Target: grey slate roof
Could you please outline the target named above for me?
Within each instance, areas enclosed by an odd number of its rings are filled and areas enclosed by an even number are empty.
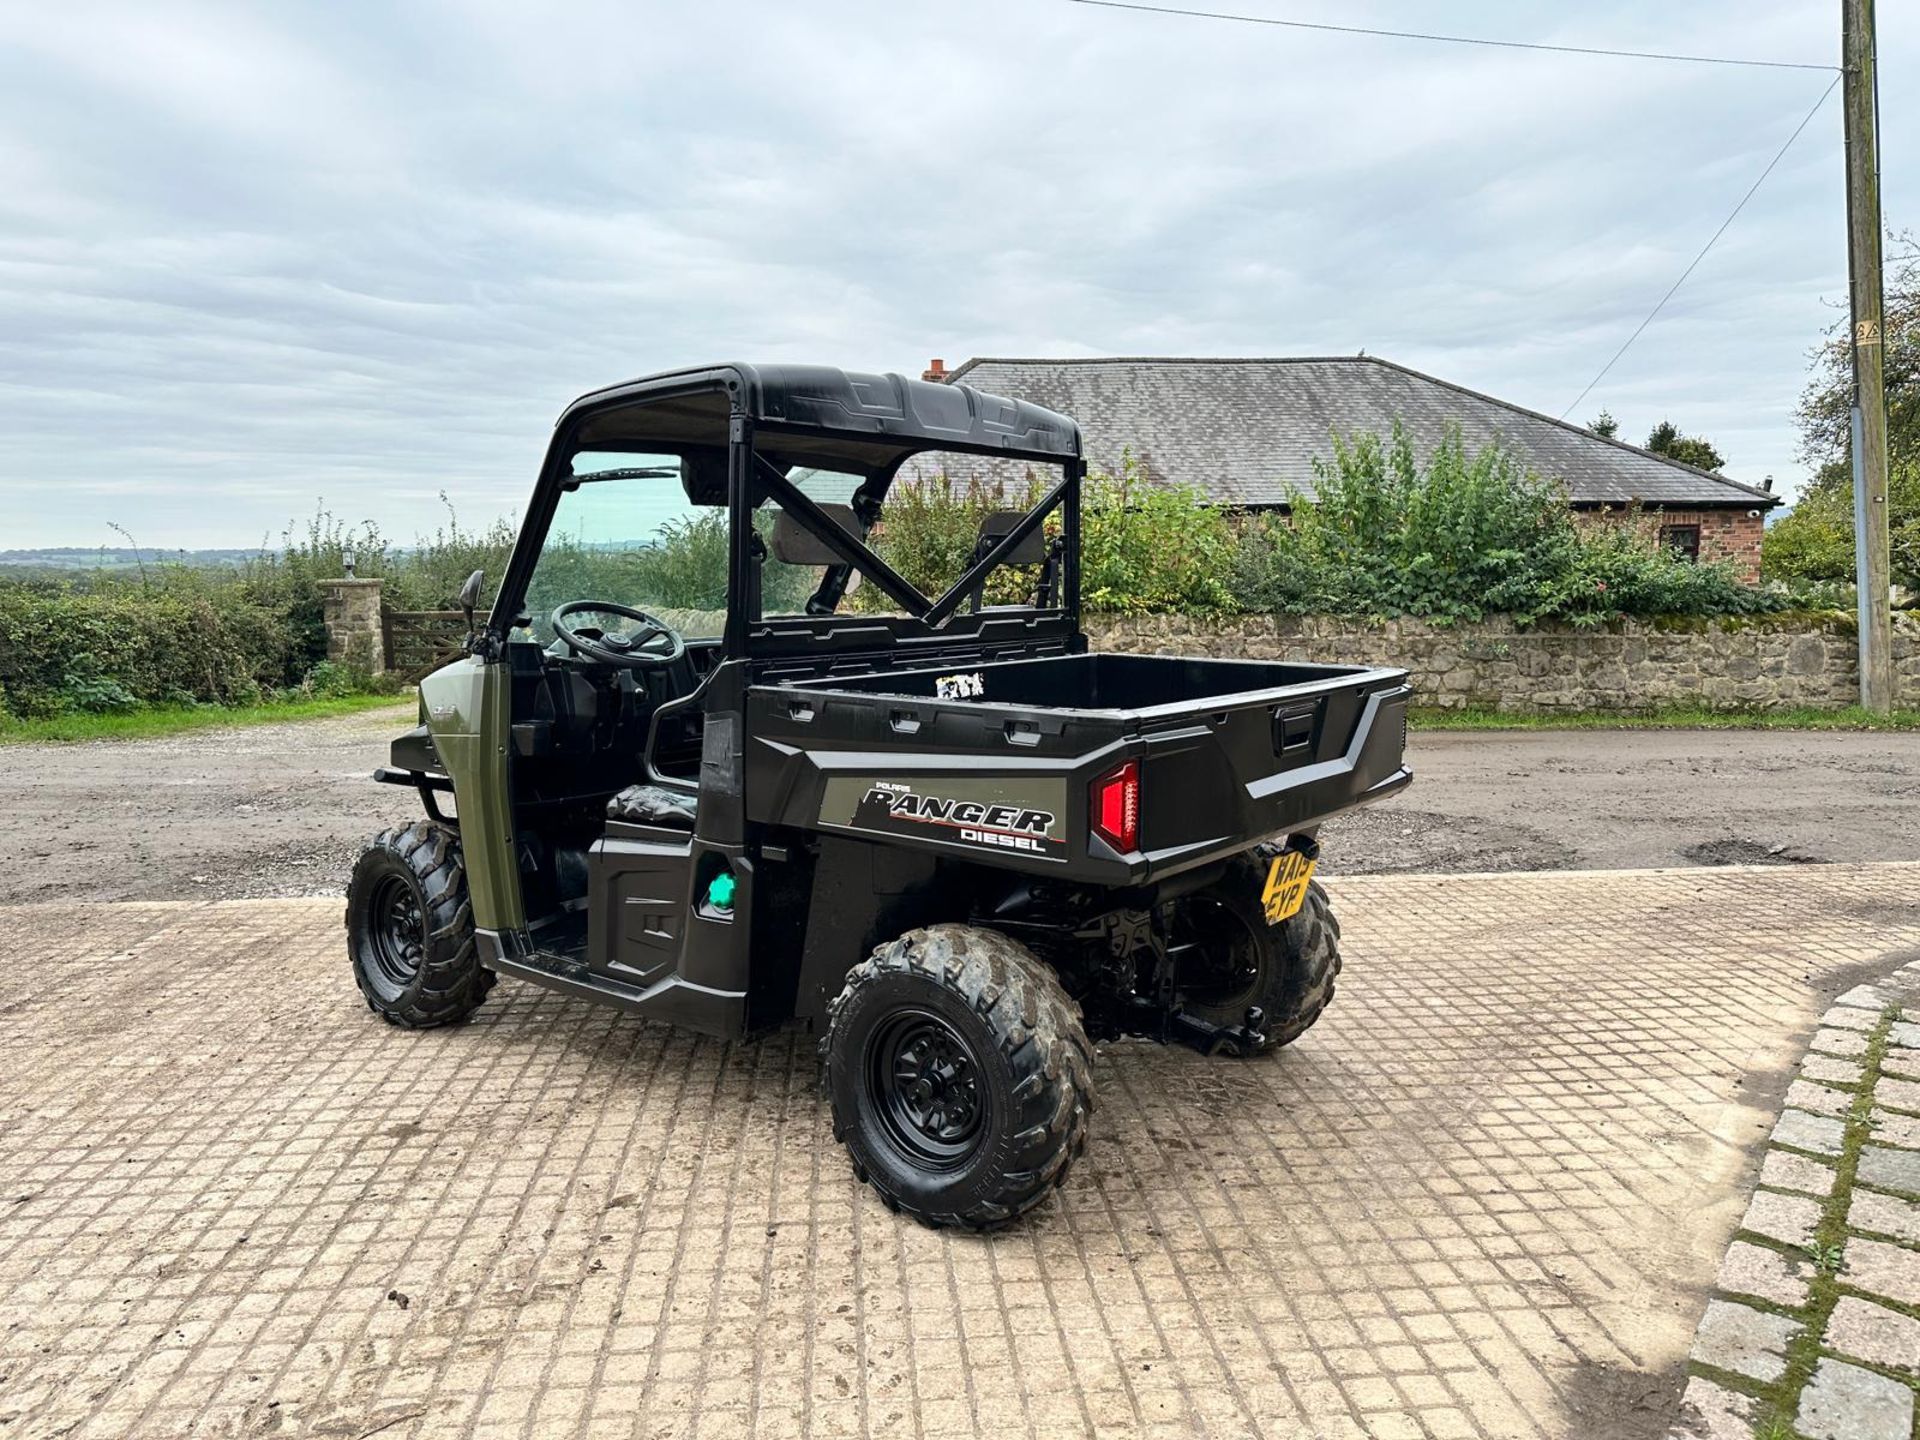
[[[1641,503],[1674,507],[1770,507],[1775,496],[1371,356],[1285,359],[1183,358],[1047,359],[974,358],[951,373],[950,379],[1064,413],[1080,423],[1090,466],[1113,471],[1127,445],[1153,478],[1195,484],[1221,503],[1254,506],[1286,505],[1292,492],[1313,495],[1313,457],[1331,455],[1330,434],[1372,430],[1385,434],[1398,419],[1419,453],[1432,449],[1450,422],[1458,425],[1470,451],[1498,438],[1531,470],[1565,485],[1574,505]]]

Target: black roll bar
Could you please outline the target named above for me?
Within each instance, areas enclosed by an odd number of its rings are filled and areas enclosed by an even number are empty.
[[[962,575],[947,592],[919,616],[928,626],[937,627],[953,614],[977,585],[1008,555],[1039,527],[1067,494],[1075,482],[1069,475],[1051,489],[1027,514]]]
[[[852,536],[764,457],[756,455],[762,476],[772,496],[834,552],[918,618],[926,618],[934,603],[870,549],[863,541]]]

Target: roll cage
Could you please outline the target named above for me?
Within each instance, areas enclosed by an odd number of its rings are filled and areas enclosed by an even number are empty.
[[[968,638],[1077,641],[1080,617],[1079,522],[1084,464],[1079,427],[1066,416],[967,387],[818,367],[732,364],[666,373],[588,394],[571,404],[557,421],[523,526],[479,647],[497,656],[521,614],[527,588],[579,451],[598,448],[680,456],[685,490],[696,504],[727,506],[729,514],[728,604],[720,659],[743,660],[808,652],[935,647]],[[938,596],[928,596],[875,553],[865,540],[904,464],[929,451],[969,453],[1001,461],[1058,467],[1061,475],[1022,516],[982,544],[962,575]],[[753,512],[770,499],[834,556],[801,617],[761,614]],[[1010,560],[1057,511],[1061,518],[1057,604],[959,614],[994,569]],[[860,533],[845,528],[790,477],[805,466],[859,475],[850,507]],[[835,611],[855,570],[895,602],[905,616],[841,615]]]

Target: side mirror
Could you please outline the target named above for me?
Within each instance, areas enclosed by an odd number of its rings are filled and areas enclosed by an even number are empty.
[[[468,578],[461,588],[457,598],[460,609],[463,613],[470,638],[474,630],[474,620],[475,612],[480,600],[484,582],[484,571],[476,569]]]

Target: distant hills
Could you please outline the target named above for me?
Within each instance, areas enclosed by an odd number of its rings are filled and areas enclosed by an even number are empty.
[[[265,553],[259,548],[180,550],[140,550],[98,546],[0,550],[0,569],[64,570],[81,571],[104,569],[137,568],[143,561],[148,564],[185,564],[191,566],[212,566],[231,565]]]

